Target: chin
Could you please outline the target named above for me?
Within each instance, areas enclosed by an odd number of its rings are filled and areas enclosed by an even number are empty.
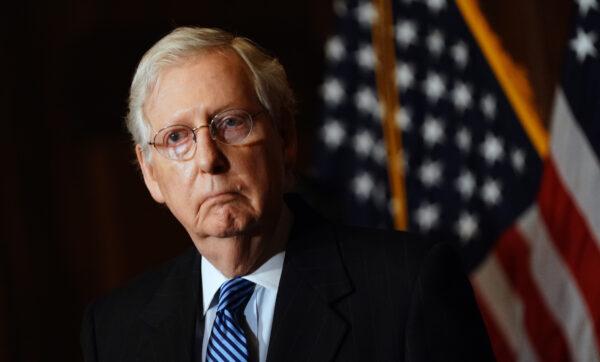
[[[205,235],[222,238],[234,237],[236,236],[253,234],[257,228],[258,225],[257,218],[246,210],[232,210],[226,206],[217,213],[212,213],[205,218],[199,226]]]

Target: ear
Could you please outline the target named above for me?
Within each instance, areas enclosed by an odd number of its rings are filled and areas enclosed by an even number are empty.
[[[143,153],[142,148],[138,143],[135,147],[136,156],[141,169],[144,181],[151,195],[156,202],[160,203],[164,203],[165,201],[164,197],[160,188],[160,186],[155,176],[155,172],[154,165],[149,161],[145,157]]]

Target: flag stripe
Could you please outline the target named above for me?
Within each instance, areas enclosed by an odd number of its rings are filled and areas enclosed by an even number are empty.
[[[600,164],[596,158],[592,148],[574,118],[562,89],[558,87],[555,98],[555,103],[552,120],[552,138],[551,151],[560,175],[580,209],[590,228],[600,249],[600,213],[598,209],[600,202],[599,184],[600,180]]]
[[[594,333],[593,323],[580,292],[576,287],[576,283],[553,244],[539,212],[538,206],[533,206],[518,221],[518,228],[524,238],[529,244],[529,249],[531,253],[531,270],[533,279],[538,285],[543,286],[540,290],[553,316],[558,321],[562,328],[573,360],[580,361],[600,361]],[[540,327],[535,333],[542,333]]]
[[[521,298],[524,306],[523,315],[525,325],[537,353],[542,361],[563,361],[568,360],[569,350],[561,328],[548,308],[542,296],[543,289],[539,288],[528,271],[532,269],[531,260],[532,250],[517,229],[513,227],[506,231],[498,242],[496,250],[499,260],[507,276]],[[547,344],[548,340],[554,340],[553,344]]]
[[[510,281],[503,270],[495,253],[491,254],[472,275],[471,280],[476,291],[481,305],[485,305],[486,313],[483,315],[489,317],[486,323],[495,325],[502,338],[491,340],[494,345],[506,345],[508,350],[520,357],[525,356],[525,360],[534,362],[538,360],[532,347],[524,326],[522,317],[524,308],[522,300],[514,291]],[[497,356],[499,361],[506,361]],[[490,337],[494,338],[494,333]]]
[[[499,329],[496,322],[488,309],[488,303],[484,301],[482,296],[480,296],[476,292],[476,297],[478,301],[480,311],[484,320],[489,337],[492,344],[492,347],[497,360],[503,362],[515,361],[515,355],[513,350],[509,346],[505,338],[505,337]]]
[[[600,264],[600,251],[597,247],[597,242],[590,233],[580,211],[571,199],[560,179],[554,164],[551,159],[547,163],[538,201],[540,213],[551,237],[552,242],[569,268],[575,279],[583,296],[587,302],[587,306],[595,321],[596,340],[598,341],[598,322],[600,314],[600,284],[597,280],[597,269]]]

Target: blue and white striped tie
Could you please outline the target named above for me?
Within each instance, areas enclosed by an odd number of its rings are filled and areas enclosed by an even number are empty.
[[[220,288],[219,300],[217,308],[216,316],[208,343],[206,357],[207,362],[218,361],[228,362],[231,361],[248,361],[248,346],[246,336],[240,322],[243,317],[243,312],[248,301],[254,290],[255,284],[239,277],[237,277],[224,283]]]

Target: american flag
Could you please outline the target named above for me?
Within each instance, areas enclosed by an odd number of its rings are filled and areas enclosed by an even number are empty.
[[[458,245],[476,292],[499,361],[600,361],[600,283],[595,280],[600,271],[600,83],[599,50],[600,18],[597,0],[578,0],[576,25],[568,47],[562,84],[557,90],[549,138],[537,118],[524,105],[527,101],[515,96],[511,77],[494,66],[473,25],[473,15],[480,26],[484,21],[470,0],[395,0],[392,5],[395,69],[387,78],[397,86],[399,108],[393,119],[400,137],[409,230]],[[372,39],[374,26],[383,18],[373,0],[341,0],[333,2],[338,26],[326,45],[327,69],[322,88],[324,110],[319,135],[315,175],[347,222],[364,226],[393,227],[392,196],[388,180],[388,155],[382,129],[385,108],[377,92],[376,73],[380,64]]]

